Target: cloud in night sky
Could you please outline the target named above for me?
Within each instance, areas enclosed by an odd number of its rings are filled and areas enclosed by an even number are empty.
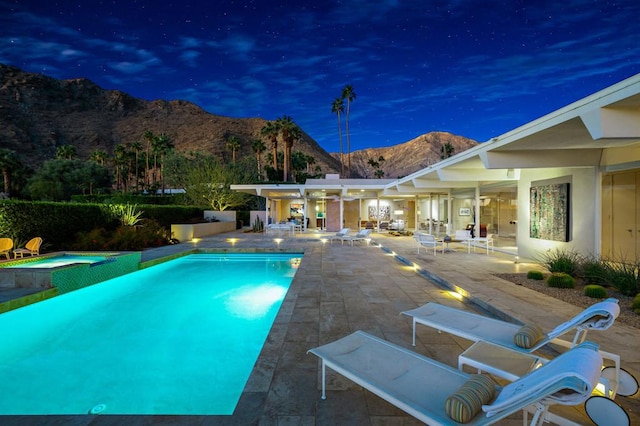
[[[636,0],[610,1],[583,0],[527,2],[519,1],[476,2],[471,0],[443,1],[362,0],[313,2],[237,1],[218,2],[185,0],[180,2],[124,1],[0,1],[0,62],[61,79],[86,77],[106,89],[119,89],[142,99],[184,99],[195,103],[211,113],[235,117],[261,117],[269,120],[288,114],[328,151],[338,151],[337,120],[330,106],[346,84],[352,84],[357,95],[350,114],[352,149],[386,146],[404,142],[429,131],[439,130],[485,141],[640,72],[640,5]]]

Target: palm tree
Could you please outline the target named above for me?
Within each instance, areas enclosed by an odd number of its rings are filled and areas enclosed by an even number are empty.
[[[336,98],[333,103],[331,112],[337,114],[338,124],[338,128],[340,147],[341,176],[345,177],[344,176],[343,146],[341,126],[341,113],[344,113],[345,109],[344,104],[344,98]]]
[[[452,156],[454,152],[454,148],[452,144],[449,142],[447,142],[441,146],[441,160],[443,160]]]
[[[279,130],[277,122],[272,121],[268,121],[261,129],[261,134],[269,139],[271,143],[272,147],[272,153],[273,168],[276,172],[278,169],[277,157],[278,158],[277,152],[278,144],[277,140],[278,138]]]
[[[142,149],[142,145],[140,141],[136,141],[131,144],[131,149],[135,150],[134,151],[135,157],[135,186],[137,192],[139,188],[139,155]]]
[[[227,141],[226,145],[226,149],[231,151],[232,153],[232,163],[235,164],[236,160],[236,151],[240,150],[241,145],[239,139],[235,136],[230,136]]]
[[[306,157],[306,166],[307,172],[309,175],[312,174],[312,165],[316,163],[316,161],[314,157],[310,155],[309,155],[307,156]]]
[[[127,161],[127,153],[126,148],[123,144],[119,144],[115,146],[113,160],[116,173],[116,190],[120,189],[121,182],[123,192],[126,192],[126,180],[123,175],[124,169],[126,165]]]
[[[350,134],[349,125],[350,105],[353,100],[355,100],[356,96],[353,86],[347,84],[342,91],[342,99],[347,99],[346,116],[346,125],[347,147],[347,173],[348,177],[351,177],[350,148]]]
[[[3,148],[0,151],[0,168],[3,177],[4,193],[8,196],[10,192],[11,182],[11,174],[14,170],[18,168],[20,161],[16,152],[12,150]]]
[[[150,185],[150,168],[149,161],[151,149],[151,146],[155,138],[154,132],[148,130],[143,133],[143,137],[146,141],[146,153],[145,182],[147,187],[151,186]]]
[[[159,154],[160,158],[160,168],[161,190],[161,195],[164,195],[165,189],[165,181],[164,170],[166,154],[171,151],[174,147],[173,143],[169,136],[164,133],[162,133],[155,138],[153,146],[154,156],[154,170],[156,167],[156,159]]]
[[[105,165],[106,161],[108,158],[108,154],[105,152],[101,150],[96,150],[91,153],[90,157],[90,161],[92,161],[103,166]]]
[[[262,152],[266,149],[266,146],[263,141],[259,139],[255,139],[252,144],[252,149],[256,156],[257,163],[258,175],[261,181],[263,177],[261,162],[261,156]]]
[[[275,121],[282,135],[283,140],[285,144],[284,159],[284,164],[283,169],[284,175],[283,180],[288,183],[291,173],[291,153],[294,141],[299,140],[302,134],[300,128],[295,123],[290,116],[285,115]]]
[[[59,147],[58,147],[56,151],[56,158],[61,159],[74,159],[76,155],[76,150],[75,146],[71,145],[63,145]]]

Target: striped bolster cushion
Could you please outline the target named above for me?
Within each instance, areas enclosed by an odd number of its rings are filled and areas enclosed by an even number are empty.
[[[529,349],[536,345],[544,336],[544,332],[540,326],[536,325],[524,325],[518,330],[514,336],[514,343],[518,346],[527,349]]]
[[[494,398],[495,392],[495,386],[491,378],[485,375],[477,374],[470,377],[457,391],[447,398],[445,405],[445,410],[448,416],[453,420],[460,423],[466,423],[473,419],[481,410],[483,405],[488,403]]]

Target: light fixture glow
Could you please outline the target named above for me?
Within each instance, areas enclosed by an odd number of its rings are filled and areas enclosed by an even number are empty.
[[[448,291],[448,294],[454,298],[458,300],[462,300],[463,299],[463,295],[455,291]]]

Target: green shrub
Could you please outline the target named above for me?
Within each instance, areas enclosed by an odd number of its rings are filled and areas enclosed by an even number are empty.
[[[543,280],[544,278],[543,272],[535,270],[530,270],[529,272],[528,270],[527,277],[528,279],[539,280]]]
[[[638,272],[639,265],[636,263],[628,263],[623,261],[621,262],[612,262],[607,264],[606,281],[608,284],[616,289],[621,293],[628,296],[635,296],[638,292],[640,280],[639,271]]]
[[[576,251],[560,249],[557,249],[553,251],[545,252],[539,256],[539,262],[551,272],[554,273],[558,272],[567,274],[572,276],[576,276],[582,262],[582,256]]]
[[[256,216],[252,227],[253,228],[253,232],[258,233],[256,232],[261,232],[263,229],[263,222],[259,216]]]
[[[76,237],[75,244],[71,247],[75,250],[97,250],[136,251],[151,247],[156,247],[171,244],[170,232],[160,225],[155,221],[146,219],[141,221],[139,225],[134,227],[130,226],[122,226],[112,231],[107,231],[103,229],[95,229],[85,233],[79,233]]]
[[[553,272],[547,280],[548,287],[563,288],[575,288],[576,280],[570,275],[566,273],[562,272]]]
[[[631,307],[634,311],[635,313],[640,314],[640,294],[635,296],[632,302]]]
[[[580,276],[582,276],[586,282],[603,285],[607,283],[607,272],[608,270],[607,263],[594,257],[585,258],[580,266]]]
[[[603,287],[601,285],[595,284],[589,284],[584,287],[584,292],[585,296],[587,296],[591,298],[596,298],[600,299],[605,298],[608,296],[607,290]]]

